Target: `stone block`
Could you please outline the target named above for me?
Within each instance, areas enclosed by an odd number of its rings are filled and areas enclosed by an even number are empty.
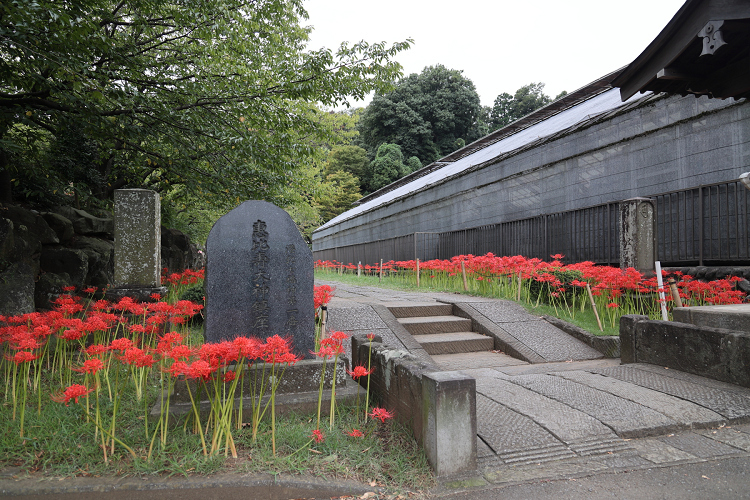
[[[653,271],[655,262],[655,247],[654,243],[655,227],[654,204],[649,198],[634,198],[620,202],[620,267],[623,269],[631,267],[643,272]]]
[[[750,304],[734,304],[730,305],[703,306],[676,308],[673,311],[673,317],[675,322],[688,323],[697,326],[701,326],[713,328],[720,328],[737,331],[750,332]]]
[[[206,341],[213,342],[243,336],[253,336],[264,338],[275,335],[291,337],[295,353],[303,357],[311,357],[314,343],[313,265],[312,254],[291,217],[283,210],[270,203],[262,201],[246,201],[217,221],[211,230],[207,242],[206,307]]]
[[[476,417],[476,382],[474,378],[455,372],[433,372],[422,375],[422,396],[423,446],[429,462],[438,476],[445,476],[475,469],[477,456],[476,441],[477,428]]]
[[[161,244],[160,201],[159,196],[156,192],[140,189],[115,190],[115,201],[114,240],[115,256],[114,277],[115,287],[127,289],[142,288],[156,288],[161,286]]]
[[[635,325],[640,321],[648,320],[648,316],[636,315],[625,315],[621,317],[619,325],[620,349],[621,364],[634,363],[638,362],[636,352],[636,344]]]

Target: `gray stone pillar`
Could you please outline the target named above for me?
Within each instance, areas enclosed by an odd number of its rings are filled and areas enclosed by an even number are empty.
[[[619,205],[620,213],[620,265],[622,269],[632,267],[642,272],[654,271],[655,265],[655,211],[653,201],[647,198],[635,198],[621,201]]]
[[[475,469],[477,456],[476,442],[477,438],[476,409],[476,379],[455,372],[433,372],[422,375],[423,446],[429,462],[438,476],[445,476]]]
[[[115,203],[114,216],[114,279],[115,289],[113,293],[117,296],[131,296],[140,300],[147,300],[152,293],[165,293],[167,288],[161,287],[161,234],[160,201],[158,193],[143,189],[124,189],[115,191],[114,196]]]

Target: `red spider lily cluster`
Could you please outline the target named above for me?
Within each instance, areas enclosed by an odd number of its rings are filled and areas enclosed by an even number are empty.
[[[464,290],[463,275],[465,271],[468,291],[499,297],[533,301],[531,290],[542,290],[543,301],[574,315],[576,309],[587,308],[586,286],[590,288],[597,307],[613,325],[625,314],[642,314],[661,319],[659,292],[665,292],[667,307],[672,308],[672,298],[666,285],[660,289],[655,276],[646,276],[633,268],[623,269],[607,266],[597,266],[592,261],[563,265],[564,255],[552,255],[550,261],[520,256],[499,256],[489,253],[483,256],[460,255],[447,260],[430,260],[418,263],[423,282],[438,288]],[[670,273],[663,272],[664,277],[673,277],[684,305],[740,304],[746,295],[735,286],[742,278],[732,277],[703,283],[679,272]],[[380,273],[387,277],[416,283],[417,261],[390,261],[381,265],[364,266],[365,272]],[[316,270],[339,273],[341,269],[356,270],[358,266],[332,261],[316,261]],[[560,279],[565,274],[577,277],[571,280]]]
[[[104,453],[105,462],[120,446],[136,458],[135,451],[122,441],[116,423],[121,396],[126,393],[143,405],[143,432],[150,445],[147,454],[150,459],[154,447],[166,447],[174,422],[170,422],[170,397],[178,383],[193,402],[193,411],[179,427],[199,434],[205,455],[236,454],[232,432],[245,426],[242,405],[250,404],[253,441],[257,437],[259,421],[271,413],[273,445],[275,453],[275,393],[287,367],[299,361],[289,340],[277,335],[263,339],[243,337],[216,343],[203,343],[193,340],[188,327],[191,318],[202,311],[202,305],[183,300],[173,300],[179,287],[198,284],[203,272],[188,271],[179,274],[165,274],[165,281],[173,290],[162,299],[153,296],[154,302],[137,302],[129,298],[109,300],[94,287],[85,288],[75,295],[73,287],[54,300],[54,310],[15,316],[0,316],[0,367],[7,381],[5,398],[13,403],[13,420],[19,419],[23,438],[27,392],[35,394],[40,413],[43,402],[78,403]],[[342,332],[335,332],[321,340],[316,354],[325,360],[335,360],[344,352],[343,343],[349,336]],[[156,385],[161,411],[158,420],[151,420],[148,393]],[[329,302],[334,290],[325,286],[315,288],[316,307]],[[198,393],[211,405],[208,415],[199,411]],[[249,387],[253,396],[235,399],[235,393],[245,394],[244,387]],[[357,377],[369,374],[362,366],[351,371]],[[319,430],[315,440],[321,442],[325,437]]]

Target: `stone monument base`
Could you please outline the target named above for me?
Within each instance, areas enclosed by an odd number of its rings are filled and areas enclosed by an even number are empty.
[[[276,393],[276,413],[281,414],[293,412],[302,413],[312,413],[317,412],[320,382],[323,365],[322,360],[302,360],[285,370]],[[364,399],[365,389],[351,380],[346,371],[349,364],[347,358],[339,358],[336,368],[336,403],[353,404],[358,394]],[[170,400],[169,410],[171,417],[176,419],[193,411],[185,380],[179,380],[175,385]],[[256,381],[262,376],[263,364],[259,364],[245,372],[246,381],[244,385],[243,404],[243,419],[249,423],[252,419],[251,382],[257,374]],[[328,361],[325,368],[324,386],[322,396],[322,414],[328,414],[330,407],[331,392],[333,377],[333,361]],[[150,419],[157,419],[161,414],[161,398],[159,398],[150,413]],[[210,402],[203,399],[200,403],[200,414],[207,415],[210,411]],[[194,398],[198,393],[195,381],[189,381]],[[235,399],[235,408],[239,408],[240,398],[240,386],[237,387],[238,395]],[[271,396],[269,389],[260,404],[265,405]],[[267,368],[266,381],[270,372]]]
[[[130,297],[139,302],[152,302],[155,300],[152,297],[153,294],[159,294],[162,298],[166,296],[167,292],[167,287],[130,287],[124,286],[122,287],[115,287],[107,290],[106,296],[109,300],[114,301],[120,300],[124,297]]]

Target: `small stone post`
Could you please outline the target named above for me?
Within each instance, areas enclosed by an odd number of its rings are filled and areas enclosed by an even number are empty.
[[[633,198],[620,202],[620,265],[622,269],[632,267],[642,272],[652,272],[655,267],[656,254],[655,241],[655,213],[653,201],[647,198]]]
[[[116,296],[130,296],[138,300],[148,300],[153,293],[166,294],[166,288],[161,286],[161,233],[160,200],[158,193],[143,189],[123,189],[115,190],[114,197],[115,204],[114,217],[114,281],[115,289],[111,291]]]
[[[476,379],[457,372],[432,372],[422,375],[422,390],[423,446],[429,462],[438,476],[447,476],[475,469],[477,456],[476,391]]]

